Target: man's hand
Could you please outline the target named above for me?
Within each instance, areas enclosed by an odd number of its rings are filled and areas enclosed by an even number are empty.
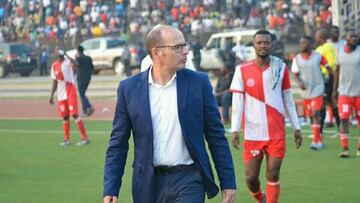
[[[235,149],[239,149],[240,145],[240,141],[238,140],[240,140],[239,133],[237,132],[232,132],[231,136],[231,140],[232,144]]]
[[[300,87],[302,90],[306,90],[306,86],[305,86],[304,82],[302,82],[300,83]]]
[[[335,91],[333,91],[332,96],[333,101],[336,105],[338,98],[338,93],[335,89]]]
[[[103,198],[103,202],[106,203],[118,203],[118,200],[116,196],[106,196]]]
[[[50,105],[54,104],[53,97],[50,97],[49,104],[50,102]]]
[[[296,129],[294,133],[295,142],[296,146],[296,150],[297,149],[302,145],[302,138],[301,131],[298,129]]]
[[[223,190],[222,191],[222,203],[233,203],[235,202],[236,190],[234,189],[225,189]]]

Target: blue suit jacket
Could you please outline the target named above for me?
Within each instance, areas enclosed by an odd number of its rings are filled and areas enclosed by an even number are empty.
[[[117,94],[117,101],[111,136],[106,154],[104,174],[104,195],[118,196],[129,146],[128,141],[132,130],[134,140],[135,154],[133,165],[132,193],[134,202],[142,202],[150,203],[155,201],[156,188],[154,183],[153,150],[153,132],[150,109],[149,97],[148,70],[122,81],[119,86]],[[178,113],[180,123],[186,146],[191,156],[200,172],[208,198],[212,198],[217,194],[219,190],[215,183],[213,174],[206,149],[205,138],[218,174],[221,189],[236,189],[236,184],[233,163],[227,140],[224,134],[224,129],[221,123],[215,98],[212,92],[212,87],[206,74],[184,69],[177,72],[177,91]]]

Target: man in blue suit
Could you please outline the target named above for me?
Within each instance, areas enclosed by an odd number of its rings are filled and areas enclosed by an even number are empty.
[[[117,202],[120,187],[129,146],[128,140],[132,131],[135,148],[135,156],[133,164],[133,181],[132,191],[134,203],[163,203],[167,202],[188,203],[200,203],[205,201],[205,192],[208,198],[216,196],[219,190],[215,182],[205,144],[206,139],[217,172],[222,192],[223,203],[234,203],[236,184],[233,163],[227,140],[224,135],[224,129],[222,125],[210,82],[207,75],[189,70],[184,68],[189,50],[189,45],[185,40],[183,34],[177,29],[167,26],[160,25],[155,27],[147,36],[147,49],[153,61],[153,65],[146,71],[122,81],[119,86],[116,109],[111,136],[106,154],[104,176],[104,203]]]

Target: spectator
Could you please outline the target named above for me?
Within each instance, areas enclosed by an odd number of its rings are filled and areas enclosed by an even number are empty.
[[[339,35],[340,37],[339,27],[335,26],[332,26],[330,32],[330,38],[326,41],[332,43],[332,45],[336,48],[334,49],[338,49],[340,48],[346,44],[346,41],[345,40],[340,38]]]
[[[94,113],[95,109],[94,108],[91,104],[87,96],[86,97],[86,92],[91,80],[91,75],[94,70],[94,66],[92,62],[92,58],[91,57],[84,54],[84,49],[82,46],[78,46],[77,50],[78,54],[76,58],[77,66],[77,80],[78,90],[82,104],[82,107],[84,115],[89,116],[90,116]]]
[[[228,66],[227,66],[232,73],[234,73],[235,65],[236,61],[236,57],[234,52],[232,50],[233,46],[234,48],[234,43],[231,38],[227,39],[226,40],[225,49],[223,51],[223,62],[228,64]]]
[[[193,62],[196,69],[197,70],[201,70],[201,51],[202,47],[199,41],[198,40],[197,38],[196,41],[195,39],[192,45],[193,55]]]
[[[124,66],[125,72],[127,77],[131,76],[132,73],[130,72],[132,71],[130,63],[131,59],[131,55],[130,50],[128,44],[125,44],[124,47],[123,52],[121,58]]]
[[[41,76],[45,76],[48,75],[48,66],[47,68],[48,61],[48,57],[49,59],[48,54],[46,48],[47,47],[43,47],[40,55],[40,74]]]
[[[242,41],[241,40],[232,48],[232,52],[235,54],[236,58],[236,64],[238,64],[244,61],[245,59],[245,54],[246,48]]]
[[[314,34],[316,27],[316,18],[322,26],[329,26],[329,4],[321,1],[303,1],[301,8],[294,0],[291,8],[284,3],[290,1],[275,1],[233,0],[231,4],[224,0],[190,1],[146,1],[140,5],[139,0],[121,0],[115,1],[93,0],[59,0],[55,1],[45,0],[23,1],[0,1],[0,27],[4,28],[3,33],[5,41],[16,40],[28,41],[29,33],[33,30],[37,30],[39,36],[45,36],[40,40],[41,46],[46,42],[48,47],[62,44],[73,47],[76,45],[73,33],[76,27],[78,38],[84,40],[90,37],[97,37],[108,35],[128,36],[130,43],[136,44],[139,36],[143,36],[155,25],[159,23],[172,25],[182,30],[188,40],[199,35],[199,40],[202,44],[211,33],[222,31],[229,28],[237,28],[241,26],[258,28],[266,26],[280,30],[289,31],[289,36],[293,28],[287,28],[291,23],[288,17],[293,9],[298,9],[294,12],[295,18],[304,18],[304,26],[296,26],[302,28],[299,33],[304,30],[307,35]],[[83,26],[93,31],[92,36],[85,32],[79,32]],[[242,12],[227,13],[228,10],[237,10]],[[129,12],[129,6],[136,12]],[[266,20],[261,14],[268,14]],[[304,15],[299,15],[304,9]]]
[[[229,110],[231,105],[232,97],[232,93],[229,91],[233,75],[229,67],[231,64],[227,63],[224,63],[220,69],[220,74],[218,78],[215,90],[215,95],[220,112],[222,122],[225,124],[229,123],[229,118],[230,113]]]

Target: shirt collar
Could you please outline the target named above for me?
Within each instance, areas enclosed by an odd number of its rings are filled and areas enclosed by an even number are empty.
[[[148,84],[152,85],[161,86],[161,85],[154,83],[151,72],[152,72],[153,66],[150,66],[148,76]],[[168,83],[163,86],[164,87],[165,87],[173,83],[175,80],[177,76],[177,72],[175,72],[175,73],[172,77],[170,81],[166,82]]]

